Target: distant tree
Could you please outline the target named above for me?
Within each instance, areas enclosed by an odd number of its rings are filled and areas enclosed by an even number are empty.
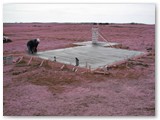
[[[132,25],[136,25],[138,23],[131,22],[130,24]]]
[[[99,25],[109,25],[109,23],[99,23]]]

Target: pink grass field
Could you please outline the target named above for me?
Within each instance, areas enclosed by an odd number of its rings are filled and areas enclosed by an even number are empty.
[[[30,58],[26,51],[26,44],[28,40],[40,37],[41,41],[38,47],[38,51],[52,50],[55,49],[71,47],[74,42],[88,41],[91,40],[91,32],[92,24],[74,24],[42,23],[3,23],[3,33],[12,40],[12,42],[3,44],[3,56],[13,55],[15,60],[19,56],[24,56],[23,60],[19,63],[14,63],[10,65],[3,65],[3,115],[6,116],[155,116],[155,49],[155,25],[137,24],[117,24],[101,25],[99,26],[100,30],[109,42],[114,42],[121,43],[123,47],[128,49],[147,52],[145,56],[133,60],[129,60],[119,65],[110,68],[107,75],[101,74],[95,74],[79,68],[77,72],[72,71],[73,66],[67,66],[62,70],[59,68],[64,64],[47,61],[40,67],[41,59],[34,59],[29,66],[27,63]]]

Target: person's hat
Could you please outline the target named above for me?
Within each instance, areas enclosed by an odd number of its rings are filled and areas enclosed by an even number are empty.
[[[40,42],[40,40],[41,39],[37,38],[37,41]]]

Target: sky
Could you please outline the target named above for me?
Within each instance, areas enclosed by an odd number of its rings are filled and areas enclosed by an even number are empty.
[[[68,22],[76,22],[74,23],[81,22],[92,22],[113,23],[129,23],[133,22],[137,23],[154,24],[155,24],[155,4],[35,4],[31,3],[33,4],[4,4],[3,7],[3,21],[4,23],[9,22],[61,22],[59,23]]]

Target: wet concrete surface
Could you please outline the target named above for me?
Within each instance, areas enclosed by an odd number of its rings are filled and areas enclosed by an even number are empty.
[[[88,45],[84,46],[72,47],[69,48],[53,50],[46,51],[42,52],[38,52],[37,55],[38,56],[41,58],[48,59],[54,61],[54,57],[56,57],[56,61],[66,64],[76,65],[76,56],[79,60],[79,66],[82,67],[89,67],[92,69],[97,69],[97,68],[106,66],[110,65],[126,60],[130,58],[133,58],[140,55],[144,54],[144,52],[129,50],[113,48],[108,47],[104,47],[96,45]]]

